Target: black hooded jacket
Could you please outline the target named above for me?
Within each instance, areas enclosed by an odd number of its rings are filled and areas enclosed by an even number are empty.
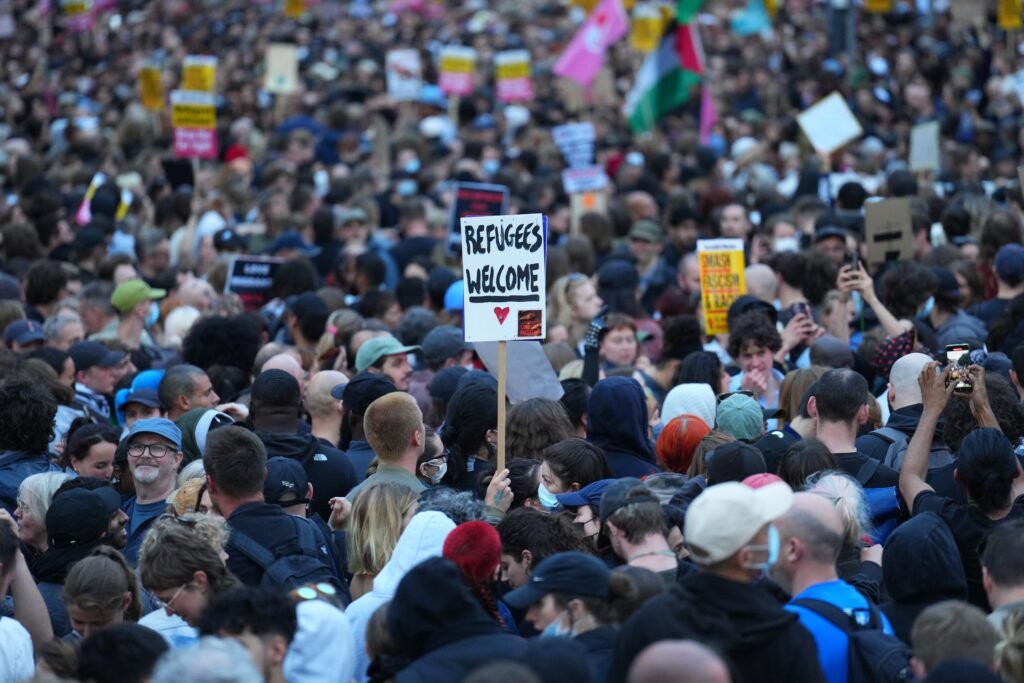
[[[893,626],[895,635],[906,643],[910,644],[910,631],[917,616],[928,606],[944,600],[967,600],[967,581],[954,537],[948,527],[938,515],[927,511],[912,518],[896,528],[886,541],[883,556],[883,574],[890,601],[880,606]]]
[[[659,471],[654,451],[647,434],[648,418],[647,408],[643,390],[633,378],[612,377],[600,381],[594,386],[588,406],[587,440],[604,451],[614,478],[633,477],[642,478]]]
[[[625,682],[630,664],[646,646],[658,641],[672,639],[692,639],[714,648],[728,658],[732,666],[734,683],[809,683],[824,682],[814,638],[800,624],[797,616],[784,610],[762,586],[732,581],[704,572],[687,575],[669,592],[648,600],[622,627],[609,672],[608,683]]]
[[[320,514],[323,519],[329,519],[331,512],[329,498],[345,496],[356,484],[357,480],[354,467],[344,452],[325,444],[311,434],[257,432],[255,432],[266,448],[268,458],[280,456],[294,459],[302,464],[308,478],[314,489],[314,499],[310,511]]]
[[[441,558],[432,558],[414,567],[400,582],[388,612],[388,625],[399,653],[412,662],[395,677],[395,683],[433,683],[439,681],[459,681],[478,667],[499,660],[523,661],[527,650],[525,641],[503,633],[496,621],[488,616],[478,602],[464,586],[457,568],[452,562]]]

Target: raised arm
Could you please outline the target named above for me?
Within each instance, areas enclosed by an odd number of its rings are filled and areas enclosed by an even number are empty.
[[[926,482],[928,467],[929,452],[939,418],[953,391],[953,385],[946,386],[950,368],[939,374],[939,363],[931,362],[923,368],[918,380],[922,395],[923,411],[917,428],[910,442],[900,471],[899,486],[903,498],[912,511],[915,498],[922,492],[934,490]]]
[[[843,292],[856,291],[860,292],[864,301],[874,312],[887,336],[896,337],[908,331],[913,325],[911,321],[897,318],[890,312],[878,298],[875,290],[873,281],[861,261],[858,265],[858,270],[854,270],[848,266],[844,266],[840,271],[837,282],[839,290]]]
[[[21,550],[16,553],[13,571],[13,578],[10,589],[14,602],[14,617],[28,632],[33,642],[34,647],[37,651],[42,645],[52,640],[54,636],[48,610],[28,567]],[[0,509],[0,524],[6,524],[16,530],[16,523],[5,510]]]

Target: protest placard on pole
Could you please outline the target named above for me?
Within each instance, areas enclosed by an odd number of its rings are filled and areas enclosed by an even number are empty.
[[[798,115],[798,123],[812,146],[817,152],[829,154],[861,136],[863,132],[861,125],[839,92],[833,92]]]
[[[386,58],[386,75],[388,96],[395,101],[414,101],[418,99],[422,86],[422,65],[419,51],[415,49],[399,49],[388,51]]]
[[[465,96],[473,92],[477,54],[475,49],[462,46],[448,46],[441,49],[440,57],[440,73],[438,85],[446,95]]]
[[[709,240],[698,240],[697,245],[703,314],[705,325],[705,333],[709,336],[728,333],[728,310],[732,303],[740,296],[746,293],[745,274],[745,261],[743,241],[739,239],[713,239]]]
[[[509,190],[506,186],[480,183],[456,183],[453,187],[453,196],[449,221],[449,235],[446,245],[446,250],[449,255],[454,255],[459,251],[461,240],[461,228],[460,219],[468,217],[502,215],[508,212]]]
[[[936,171],[940,169],[940,131],[938,122],[934,121],[917,125],[911,129],[909,162],[910,170],[915,171],[931,170]]]
[[[211,93],[180,91],[171,92],[171,115],[174,132],[174,152],[176,157],[199,159],[216,159],[218,150],[217,139],[215,98]]]
[[[865,204],[865,231],[868,265],[872,272],[888,262],[912,260],[914,255],[912,216],[912,205],[909,197],[888,199],[880,201],[870,201]]]
[[[93,22],[92,13],[92,4],[91,0],[60,0],[60,5],[61,15],[65,28],[71,32],[84,32],[89,31],[92,27]]]
[[[269,301],[269,293],[274,275],[284,260],[276,258],[241,255],[236,255],[231,261],[225,286],[225,292],[236,293],[247,311],[258,310]]]
[[[284,14],[287,18],[299,20],[303,18],[306,12],[306,4],[305,0],[284,0]]]
[[[546,262],[547,218],[541,214],[481,216],[461,219],[462,241],[462,263],[464,282],[464,333],[466,342],[498,342],[498,416],[497,471],[503,470],[505,459],[505,412],[507,377],[506,342],[520,340],[541,340],[545,337],[546,319]]]
[[[998,23],[1000,28],[1004,30],[1019,30],[1022,26],[1022,0],[998,0]]]
[[[165,99],[161,70],[155,66],[142,66],[139,71],[138,77],[140,98],[145,109],[149,111],[158,112],[164,111]]]
[[[533,92],[531,76],[531,58],[528,50],[511,50],[497,53],[494,58],[496,74],[496,87],[498,99],[503,102],[519,102],[528,101],[533,98]]]
[[[575,235],[580,234],[580,222],[583,215],[590,212],[605,213],[607,209],[607,197],[605,193],[600,191],[589,191],[570,195],[570,234]]]
[[[269,92],[282,95],[294,93],[299,88],[298,69],[298,53],[296,45],[283,43],[277,43],[268,45],[265,61],[265,74],[264,87]]]
[[[189,55],[183,60],[180,90],[204,93],[214,93],[216,89],[216,72],[218,61],[216,57],[203,55]]]
[[[656,6],[646,3],[638,5],[633,9],[630,26],[630,42],[634,50],[643,53],[652,52],[658,45],[664,32],[664,23],[662,14]]]

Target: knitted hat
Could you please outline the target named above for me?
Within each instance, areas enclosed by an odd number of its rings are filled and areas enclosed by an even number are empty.
[[[493,581],[496,568],[501,564],[501,539],[494,527],[482,521],[470,521],[460,525],[450,532],[444,542],[442,555],[456,564],[461,574],[473,585],[481,585]]]

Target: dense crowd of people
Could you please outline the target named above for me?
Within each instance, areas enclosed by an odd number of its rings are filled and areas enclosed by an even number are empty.
[[[1017,172],[1024,154],[1019,38],[985,2],[711,2],[695,11],[703,84],[650,131],[632,130],[622,107],[644,58],[636,35],[610,44],[593,88],[554,75],[553,67],[596,2],[263,2],[0,2],[0,179],[0,682],[254,682],[676,683],[1024,681],[1024,200]],[[505,186],[509,213],[546,215],[546,335],[530,366],[509,365],[516,401],[499,396],[495,370],[465,337],[463,273],[449,234],[456,182]],[[215,55],[216,159],[175,159],[171,112],[143,108],[139,69],[156,68],[164,95],[180,88],[188,55]],[[728,306],[728,333],[708,334],[697,241],[718,236],[743,241],[745,291]],[[574,121],[594,124],[593,160],[609,181],[584,204],[565,190],[553,127]],[[864,134],[831,153],[811,152],[796,116],[834,91],[848,103]],[[905,259],[874,262],[864,207],[888,198],[908,198],[911,210]],[[530,52],[532,97],[512,104],[499,100],[493,55],[511,49]],[[473,95],[448,96],[437,86],[441,48],[457,43],[476,49]],[[407,102],[389,95],[388,50],[417,49],[424,83]],[[296,46],[295,91],[274,93],[265,80],[268,44]],[[938,122],[939,168],[910,168],[911,131]],[[633,22],[692,12],[701,2],[626,3]],[[247,258],[266,269],[263,281],[237,269]],[[502,454],[498,454],[499,402],[507,403]]]

